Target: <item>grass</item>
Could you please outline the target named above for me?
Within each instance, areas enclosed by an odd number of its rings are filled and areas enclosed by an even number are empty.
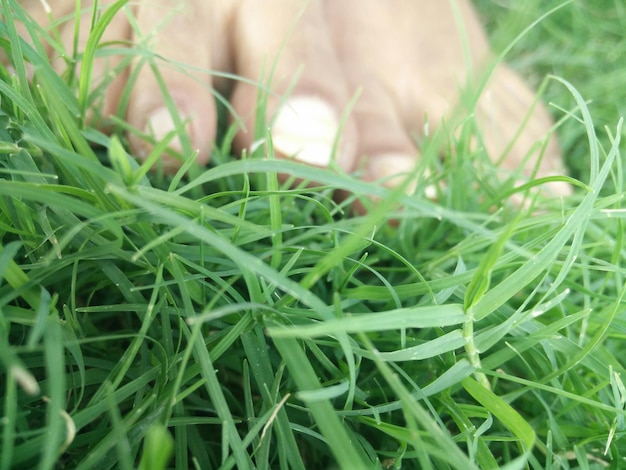
[[[11,23],[20,10],[13,0],[2,0],[5,23],[0,26],[0,42],[16,72],[0,71],[0,468],[144,468],[426,468],[622,468],[626,452],[626,388],[622,380],[626,326],[624,302],[624,221],[620,107],[624,81],[608,50],[626,18],[620,2],[608,2],[600,12],[591,0],[570,3],[532,28],[510,53],[513,66],[555,74],[546,87],[567,157],[582,166],[575,170],[587,187],[565,202],[536,200],[525,210],[492,203],[506,190],[491,184],[490,174],[475,174],[463,159],[438,169],[446,180],[466,183],[442,188],[439,203],[387,190],[351,176],[253,156],[241,160],[230,157],[228,130],[208,169],[190,167],[172,178],[147,171],[154,161],[138,166],[125,149],[123,126],[110,138],[83,124],[89,86],[54,73],[41,51],[17,40]],[[515,35],[548,9],[541,1],[524,2],[523,12],[481,0],[496,49],[508,45]],[[347,216],[353,200],[383,199],[367,216]],[[315,188],[278,183],[278,171],[321,183]],[[453,145],[462,156],[472,136],[467,131]],[[352,196],[340,204],[331,199],[335,188],[347,189]],[[27,80],[24,61],[35,65],[34,86]],[[148,52],[135,51],[148,62]]]

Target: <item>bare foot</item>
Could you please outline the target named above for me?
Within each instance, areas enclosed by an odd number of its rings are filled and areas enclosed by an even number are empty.
[[[202,165],[208,161],[215,136],[217,121],[214,91],[225,94],[245,125],[235,140],[236,152],[252,146],[260,82],[270,86],[265,121],[271,124],[274,147],[280,155],[323,167],[329,164],[342,115],[355,95],[360,94],[344,125],[335,161],[344,171],[363,170],[363,178],[396,184],[397,180],[389,177],[412,170],[420,156],[413,137],[423,135],[426,124],[432,132],[446,120],[474,113],[488,154],[502,167],[515,172],[521,165],[527,177],[537,164],[536,177],[564,174],[556,139],[547,136],[553,123],[547,112],[519,77],[503,64],[497,65],[477,104],[470,106],[462,97],[475,91],[492,59],[484,32],[469,1],[459,0],[456,13],[451,2],[433,2],[361,0],[263,0],[138,0],[132,4],[132,11],[118,13],[105,35],[104,41],[148,45],[155,54],[174,63],[193,65],[184,73],[160,60],[159,70],[178,112],[172,113],[153,71],[146,65],[138,72],[125,116],[129,123],[158,140],[187,122],[187,129],[169,144],[176,153],[182,151],[182,139],[189,137]],[[118,112],[119,101],[129,75],[128,69],[109,84],[100,111],[106,116]],[[59,29],[66,45],[72,45],[74,0],[59,0],[53,3],[53,18],[70,17]],[[95,76],[101,81],[122,62],[123,56],[113,56],[97,61]],[[26,0],[21,3],[40,25],[49,24],[40,0]],[[91,22],[90,1],[84,1],[79,50],[84,46]],[[152,147],[148,140],[130,135],[131,146],[139,157],[145,157]],[[569,195],[572,189],[566,183],[550,183],[548,191],[555,195]],[[208,70],[236,74],[244,80],[231,80]],[[61,74],[67,65],[57,58],[54,64]],[[129,27],[128,14],[136,18],[138,30]],[[181,165],[176,159],[165,157],[168,166]],[[538,141],[548,140],[543,154]],[[56,58],[53,48],[47,49],[52,58]]]

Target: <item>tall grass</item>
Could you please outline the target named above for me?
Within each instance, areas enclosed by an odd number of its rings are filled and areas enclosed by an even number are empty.
[[[466,161],[437,168],[444,179],[468,184],[440,188],[439,203],[365,183],[352,176],[271,159],[229,157],[227,137],[208,169],[191,168],[170,179],[148,171],[154,160],[138,166],[126,150],[122,129],[109,138],[85,124],[85,104],[94,100],[85,84],[54,73],[42,50],[18,39],[12,22],[23,14],[14,0],[4,0],[0,42],[15,70],[0,68],[0,469],[19,468],[241,468],[619,468],[624,465],[626,388],[622,381],[626,318],[624,314],[624,226],[621,120],[600,123],[587,95],[571,85],[579,76],[551,77],[548,89],[567,144],[576,141],[588,164],[582,188],[567,201],[537,199],[522,210],[506,203],[505,188],[487,184],[492,175],[467,172]],[[529,33],[540,37],[528,51],[546,63],[553,46],[545,30],[550,18]],[[355,199],[367,204],[373,196],[382,201],[365,216],[348,216]],[[317,185],[279,183],[278,171]],[[471,133],[466,131],[450,145],[468,149]],[[575,16],[589,6],[580,2],[561,9]],[[332,200],[337,187],[352,195],[342,202]],[[24,62],[34,65],[34,80],[29,83]],[[85,57],[102,54],[93,40]],[[528,23],[546,10],[539,1]],[[612,4],[615,22],[622,21],[617,1]],[[506,23],[510,38],[523,28]],[[33,35],[45,33],[30,23]]]

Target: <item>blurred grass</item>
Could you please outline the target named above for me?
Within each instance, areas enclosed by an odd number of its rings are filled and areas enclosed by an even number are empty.
[[[56,75],[40,52],[17,40],[11,21],[21,16],[14,1],[2,0],[5,24],[0,25],[0,42],[16,71],[0,70],[0,468],[437,468],[619,468],[623,465],[626,391],[622,379],[626,319],[624,315],[624,246],[618,70],[608,49],[624,18],[619,2],[608,2],[603,11],[586,2],[572,2],[537,26],[515,48],[510,60],[517,68],[534,71],[538,83],[547,71],[565,79],[552,79],[547,92],[557,117],[564,108],[573,113],[559,129],[565,152],[589,188],[564,202],[538,199],[522,210],[492,202],[506,195],[481,184],[441,189],[440,203],[359,181],[351,176],[271,159],[231,159],[226,138],[209,169],[193,168],[172,178],[148,171],[157,159],[138,165],[125,150],[123,131],[110,138],[84,125],[83,105],[98,97],[84,95],[90,89]],[[481,1],[496,49],[502,47],[550,6],[540,1],[498,3]],[[382,200],[367,216],[348,217],[350,203],[376,196]],[[314,188],[279,183],[277,171],[320,183]],[[446,165],[442,177],[453,182],[464,169]],[[331,198],[336,187],[353,195],[340,204]],[[603,71],[607,82],[594,89],[585,79],[601,80],[595,71]],[[35,65],[33,86],[28,83],[24,61]],[[602,94],[614,87],[611,99]]]

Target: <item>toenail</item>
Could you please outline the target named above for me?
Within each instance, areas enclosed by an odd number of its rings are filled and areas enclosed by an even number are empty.
[[[391,153],[376,156],[370,160],[370,169],[371,175],[387,187],[392,189],[397,187],[404,183],[407,177],[412,180],[405,187],[406,194],[413,194],[417,186],[417,175],[415,175],[416,156],[404,154]]]
[[[171,114],[167,108],[163,107],[164,108],[159,108],[149,115],[148,119],[147,119],[145,132],[150,135],[153,135],[156,141],[159,142],[165,139],[172,131],[176,131],[176,135],[169,140],[168,147],[175,152],[182,152],[182,144],[178,135],[178,133],[182,130],[177,127]],[[185,122],[187,118],[184,114],[179,113],[181,121]]]
[[[315,97],[296,97],[289,100],[282,106],[272,125],[272,139],[275,150],[283,156],[292,157],[301,162],[323,167],[328,166],[331,160],[335,141],[339,128],[339,124],[335,110],[327,102]]]

